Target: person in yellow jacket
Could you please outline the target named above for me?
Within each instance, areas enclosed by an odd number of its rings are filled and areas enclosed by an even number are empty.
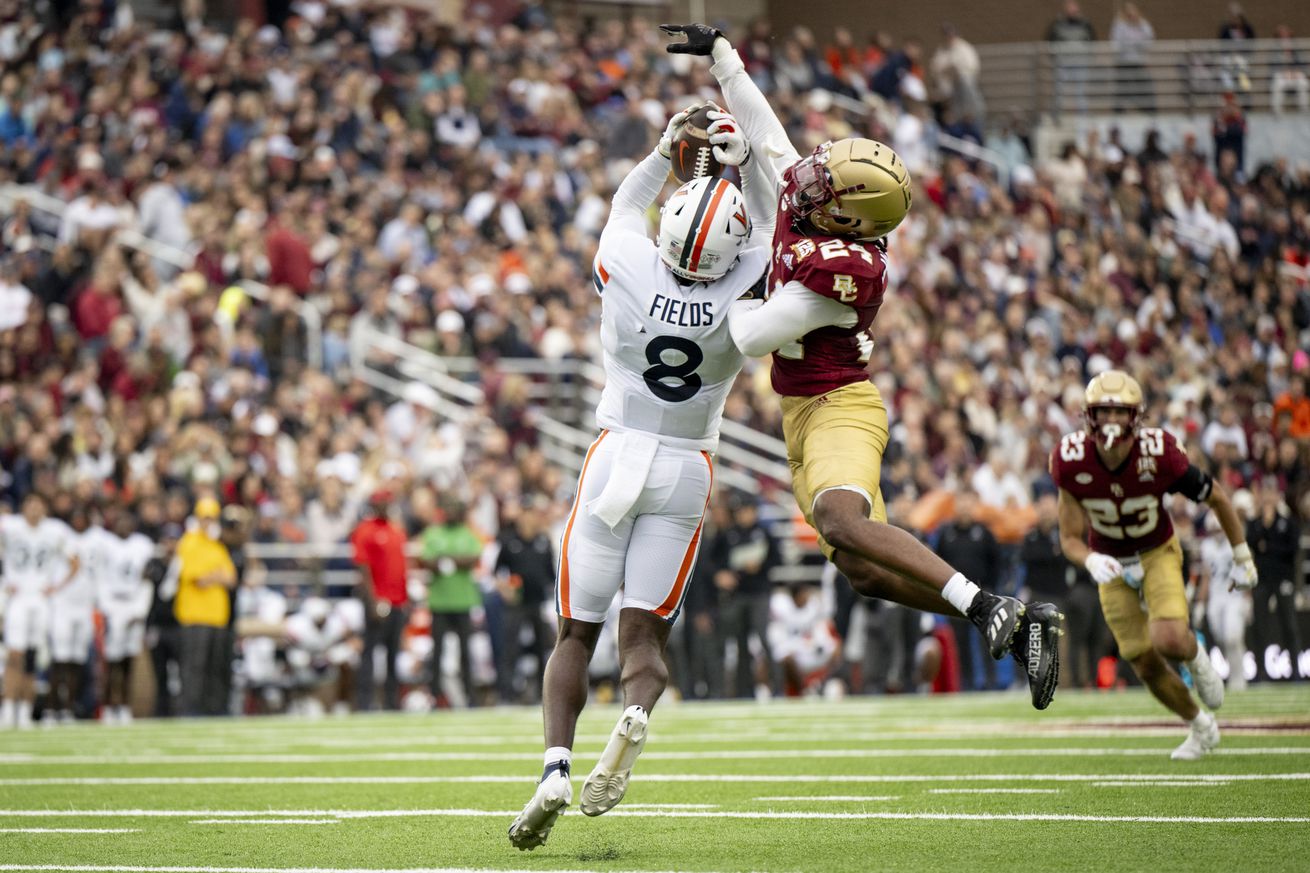
[[[236,569],[227,548],[220,538],[220,504],[212,498],[203,498],[197,502],[194,512],[195,526],[182,536],[177,545],[178,589],[174,605],[175,614],[180,626],[181,709],[188,716],[226,714],[227,702],[224,698],[224,673],[231,669],[230,654],[226,645],[225,630],[229,622],[231,606],[230,591],[236,584]]]

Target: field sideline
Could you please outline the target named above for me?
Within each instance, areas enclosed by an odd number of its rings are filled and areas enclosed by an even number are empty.
[[[1310,686],[1298,685],[1248,690],[1221,709],[1222,747],[1206,761],[1177,764],[1168,755],[1185,734],[1144,692],[1062,693],[1045,715],[1030,710],[1026,694],[861,698],[848,701],[670,705],[655,711],[651,736],[624,804],[595,820],[573,809],[561,819],[546,846],[528,854],[511,849],[505,832],[541,770],[540,714],[528,708],[307,721],[278,718],[138,723],[125,729],[85,726],[0,735],[0,871],[43,870],[206,873],[427,869],[698,871],[1037,870],[1310,870]],[[598,705],[584,713],[575,758],[576,793],[620,710]]]

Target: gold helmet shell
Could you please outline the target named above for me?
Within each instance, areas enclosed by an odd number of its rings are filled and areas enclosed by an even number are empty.
[[[1144,394],[1137,380],[1124,371],[1111,369],[1100,373],[1090,381],[1085,391],[1083,410],[1085,429],[1093,439],[1103,439],[1107,450],[1124,435],[1118,425],[1102,425],[1097,421],[1095,411],[1099,408],[1118,408],[1130,410],[1131,414],[1128,425],[1128,434],[1136,434],[1144,402]]]
[[[798,218],[807,218],[820,232],[861,240],[875,240],[888,234],[903,221],[913,201],[910,174],[896,152],[888,145],[866,138],[852,137],[821,145],[809,156],[786,171],[784,195]]]

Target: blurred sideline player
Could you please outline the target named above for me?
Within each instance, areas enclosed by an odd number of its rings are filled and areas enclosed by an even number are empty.
[[[828,691],[825,684],[840,665],[842,644],[818,586],[811,584],[798,584],[772,592],[769,603],[770,616],[767,632],[770,651],[782,670],[785,694],[789,696],[816,693],[821,689]]]
[[[84,671],[89,660],[94,632],[94,603],[97,578],[104,571],[107,540],[111,537],[99,524],[93,525],[87,509],[78,506],[69,515],[69,525],[72,532],[69,542],[71,553],[76,556],[79,570],[69,576],[68,581],[54,589],[50,598],[50,643],[51,665],[50,672],[51,702],[42,721],[68,723],[73,721],[73,706],[79,698]]]
[[[889,524],[880,486],[881,459],[888,441],[888,418],[883,402],[866,369],[874,343],[870,331],[886,291],[886,236],[903,220],[911,203],[910,175],[888,146],[860,137],[825,143],[802,161],[763,94],[746,73],[741,58],[719,31],[702,25],[662,25],[667,34],[686,34],[686,42],[668,45],[669,52],[713,56],[712,72],[753,147],[752,160],[769,179],[777,201],[768,302],[732,322],[732,337],[746,355],[773,354],[772,383],[781,400],[784,433],[796,500],[806,519],[819,531],[821,548],[860,592],[931,612],[966,615],[985,635],[992,658],[1001,659],[1008,650],[1026,670],[1034,707],[1048,707],[1058,684],[1059,613],[1052,604],[1030,604],[983,591],[906,531]]]
[[[1254,586],[1258,578],[1242,525],[1224,489],[1190,461],[1176,438],[1160,429],[1139,426],[1144,397],[1139,383],[1125,372],[1111,369],[1093,378],[1086,388],[1084,407],[1085,428],[1065,435],[1050,457],[1050,472],[1059,489],[1059,522],[1062,551],[1071,562],[1085,567],[1098,585],[1102,609],[1123,657],[1152,692],[1168,708],[1190,724],[1190,734],[1171,756],[1176,760],[1196,760],[1219,744],[1219,730],[1214,716],[1198,707],[1185,684],[1168,662],[1185,662],[1192,674],[1200,700],[1212,710],[1222,706],[1224,686],[1191,629],[1182,573],[1182,552],[1162,497],[1173,492],[1207,504],[1215,513],[1233,549],[1234,561],[1229,584],[1245,590]]]
[[[661,209],[658,245],[648,239],[646,215],[670,175],[670,150],[689,110],[672,117],[657,147],[631,171],[616,191],[595,259],[593,281],[602,299],[602,338],[606,384],[595,416],[602,432],[587,452],[561,545],[557,584],[558,639],[544,675],[545,769],[534,796],[509,828],[510,843],[523,850],[543,845],[557,817],[573,799],[569,776],[576,723],[588,693],[588,666],[612,600],[623,585],[618,638],[624,712],[582,790],[581,809],[587,815],[601,815],[623,799],[632,767],[646,740],[649,714],[669,679],[662,653],[680,609],[697,555],[713,477],[711,454],[716,451],[725,398],[744,361],[727,330],[729,311],[763,281],[768,261],[768,231],[753,231],[748,215],[771,208],[771,194],[745,173],[745,195],[726,179],[706,176],[682,185]],[[724,164],[741,166],[748,148],[733,119],[719,115],[708,128],[717,158]]]
[[[101,720],[107,723],[128,724],[132,719],[128,701],[132,663],[144,649],[145,623],[153,598],[153,587],[145,576],[154,553],[154,543],[136,528],[136,520],[128,512],[121,512],[112,524],[112,533],[106,533],[107,560],[98,576],[97,602],[104,619],[104,655],[107,675],[105,705]]]
[[[292,711],[303,711],[312,706],[308,701],[324,686],[332,686],[331,709],[336,714],[349,713],[355,694],[355,677],[360,661],[364,620],[362,605],[358,600],[343,600],[334,605],[320,597],[308,597],[298,610],[286,619],[285,632],[287,641],[286,660],[291,675]]]
[[[49,597],[55,589],[68,583],[79,572],[79,562],[71,547],[72,530],[61,521],[46,516],[46,503],[40,495],[33,493],[25,497],[20,515],[0,515],[0,538],[3,542],[3,585],[6,596],[4,636],[7,653],[3,701],[0,705],[0,730],[15,727],[22,729],[31,728],[38,652],[45,644],[49,623]]]
[[[1250,592],[1236,588],[1228,583],[1233,574],[1233,550],[1227,538],[1221,535],[1222,529],[1216,513],[1209,513],[1205,520],[1206,536],[1200,541],[1200,552],[1202,577],[1193,611],[1193,626],[1199,626],[1201,617],[1205,618],[1213,642],[1218,645],[1228,665],[1227,690],[1241,691],[1246,689],[1245,663],[1247,650],[1245,641],[1246,631],[1252,617],[1252,596]]]

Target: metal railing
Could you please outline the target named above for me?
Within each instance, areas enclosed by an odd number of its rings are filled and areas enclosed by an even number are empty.
[[[146,236],[133,228],[123,228],[114,232],[113,241],[127,248],[137,251],[182,270],[191,270],[195,263],[195,254]],[[34,210],[62,221],[68,203],[33,186],[12,184],[0,185],[0,214],[11,214],[17,202],[24,201]],[[307,345],[307,363],[316,370],[322,367],[322,316],[314,306],[297,297],[294,306],[296,313],[305,325]],[[268,285],[252,280],[242,280],[236,283],[252,298],[262,301],[269,299],[270,291]],[[38,237],[37,244],[47,250],[54,249],[53,238]]]
[[[1210,115],[1219,105],[1222,94],[1232,91],[1247,112],[1269,112],[1280,106],[1289,111],[1302,110],[1294,80],[1278,74],[1288,71],[1310,69],[1310,39],[1272,40],[1241,41],[1205,40],[1156,41],[1140,47],[1134,55],[1127,55],[1110,42],[1074,43],[1016,43],[977,46],[981,61],[980,85],[991,116],[1014,112],[1030,117],[1119,113],[1126,111]]]
[[[605,380],[604,369],[588,361],[527,358],[502,358],[494,365],[501,375],[520,375],[527,379],[528,401],[534,413],[533,425],[540,434],[540,447],[549,461],[577,473],[596,432],[594,414]],[[352,369],[364,382],[399,397],[409,381],[418,381],[433,388],[437,397],[429,403],[434,412],[461,422],[487,401],[477,378],[486,365],[471,357],[441,357],[393,336],[374,334],[352,350]],[[723,420],[715,475],[726,485],[753,494],[761,493],[759,478],[764,476],[783,483],[791,481],[784,442],[739,422]]]

